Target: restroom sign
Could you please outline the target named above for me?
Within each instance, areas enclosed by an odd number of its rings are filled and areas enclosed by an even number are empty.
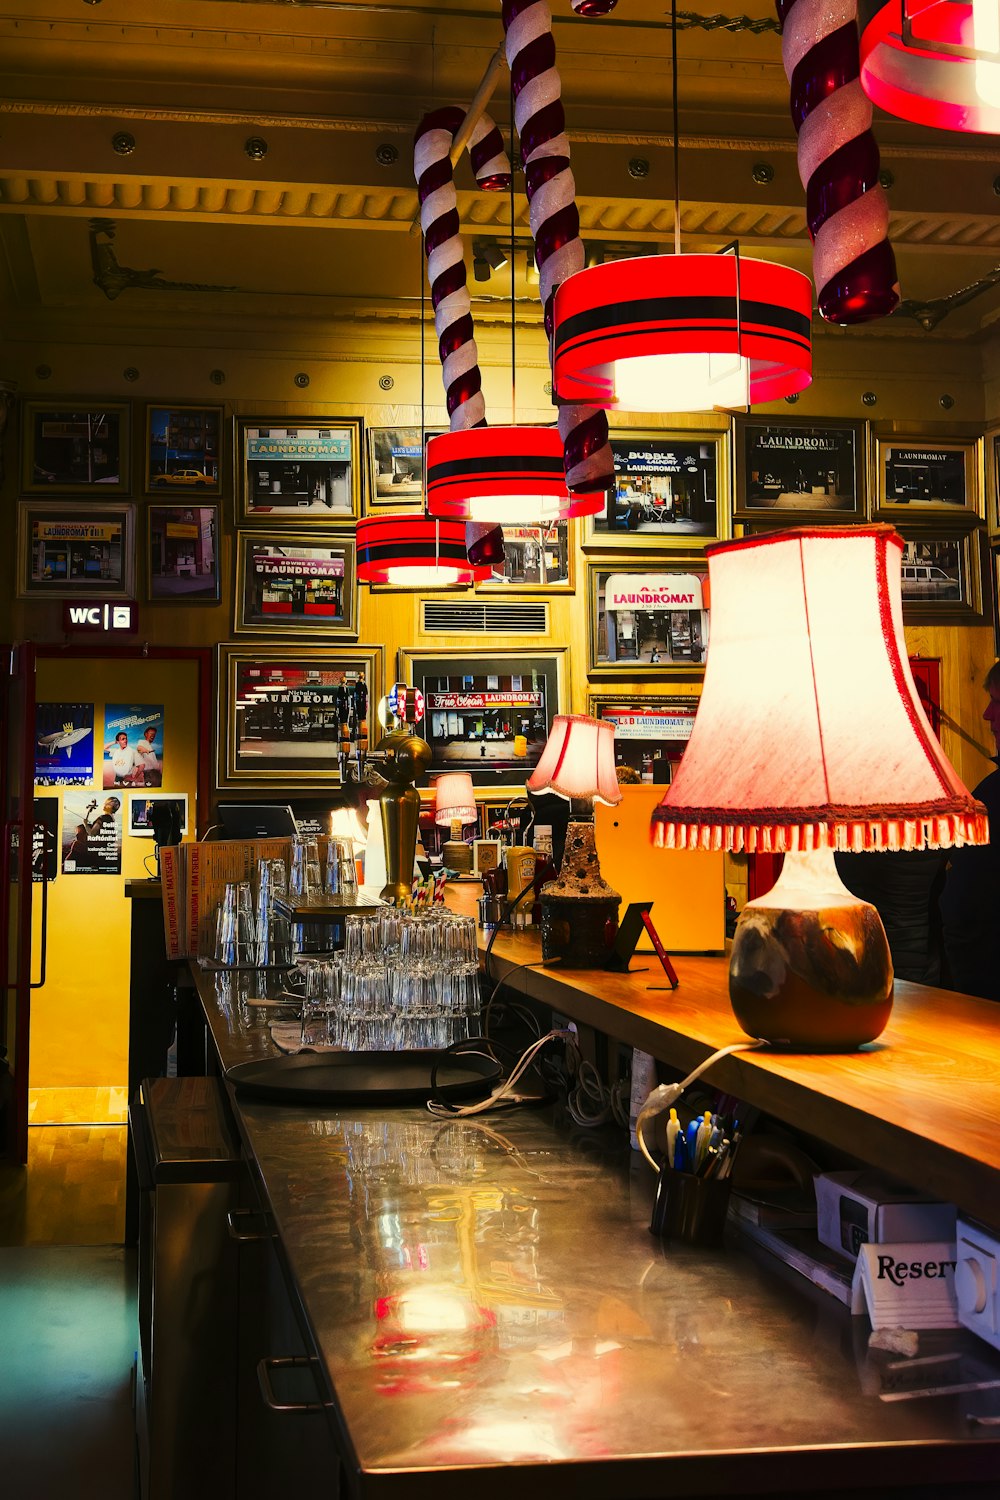
[[[91,601],[74,602],[66,601],[63,606],[63,628],[68,633],[82,632],[114,636],[133,634],[138,632],[138,611],[135,602],[113,603],[107,602],[95,603]]]

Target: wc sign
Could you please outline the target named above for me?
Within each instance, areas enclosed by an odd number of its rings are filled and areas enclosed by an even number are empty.
[[[63,627],[68,632],[85,632],[114,636],[137,633],[138,628],[138,611],[135,603],[81,603],[65,602],[63,606]]]

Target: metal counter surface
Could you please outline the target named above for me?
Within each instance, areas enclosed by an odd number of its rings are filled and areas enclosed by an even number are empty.
[[[796,1289],[739,1251],[665,1247],[648,1233],[653,1174],[628,1152],[555,1120],[551,1111],[522,1111],[443,1123],[422,1111],[296,1108],[236,1099],[239,1130],[269,1199],[275,1227],[318,1351],[347,1465],[358,1495],[444,1500],[474,1491],[478,1500],[509,1496],[512,1484],[531,1497],[558,1482],[582,1500],[652,1500],[653,1496],[775,1491],[794,1495],[847,1485],[1000,1480],[1000,1444],[969,1417],[1000,1411],[998,1388],[935,1400],[884,1401],[894,1382],[914,1378],[867,1351],[868,1325],[822,1293]],[[199,987],[223,1066],[272,1051],[266,1024],[244,1002],[260,983],[200,975]],[[962,1379],[999,1379],[986,1345],[967,1340]]]

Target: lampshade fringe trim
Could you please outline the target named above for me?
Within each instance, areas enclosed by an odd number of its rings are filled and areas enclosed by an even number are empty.
[[[889,852],[989,844],[989,825],[986,809],[977,803],[965,803],[949,808],[940,804],[909,807],[905,815],[883,815],[817,810],[812,818],[800,811],[795,822],[779,820],[790,815],[774,810],[768,823],[734,821],[740,814],[719,809],[678,809],[675,822],[672,808],[657,807],[650,826],[650,841],[659,848],[775,854],[807,852],[826,846],[842,852]],[[755,816],[769,817],[765,811]]]

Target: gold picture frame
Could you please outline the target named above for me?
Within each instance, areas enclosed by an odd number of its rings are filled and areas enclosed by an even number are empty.
[[[954,524],[983,517],[982,466],[982,438],[940,438],[921,434],[881,436],[876,433],[873,443],[875,513],[877,518],[897,523],[916,517]]]
[[[582,544],[585,551],[693,551],[730,535],[729,468],[729,433],[727,429],[629,430],[612,431],[610,439],[615,462],[616,486],[608,491],[603,511],[586,518]]]
[[[707,573],[704,557],[653,559],[646,567],[614,558],[593,559],[588,572],[589,677],[593,678],[676,679],[698,679],[703,675],[708,643],[709,613],[703,602]],[[615,616],[613,631],[608,618]],[[608,604],[609,589],[613,602]]]
[[[216,786],[220,789],[325,789],[339,783],[339,687],[352,688],[362,679],[367,689],[367,721],[374,726],[376,709],[384,689],[384,647],[363,645],[282,646],[244,641],[218,644],[216,651],[218,709],[216,731]]]
[[[131,494],[131,405],[126,402],[110,402],[71,398],[25,400],[21,407],[21,489],[24,494],[89,495],[107,502]]]
[[[25,599],[135,599],[135,540],[136,508],[133,503],[92,504],[72,500],[46,502],[24,499],[18,502],[17,563],[18,597]]]
[[[358,630],[358,597],[355,538],[329,531],[299,531],[279,532],[268,529],[238,530],[235,539],[235,577],[234,634],[294,635],[300,640],[327,638],[357,639]]]
[[[234,418],[234,464],[236,472],[236,527],[247,525],[350,525],[361,515],[363,454],[363,426],[361,418],[336,415],[239,416]]]

